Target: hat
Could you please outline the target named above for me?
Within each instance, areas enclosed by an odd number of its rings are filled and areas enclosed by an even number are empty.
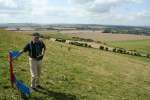
[[[36,32],[31,35],[33,36],[38,36],[39,38],[40,34]]]

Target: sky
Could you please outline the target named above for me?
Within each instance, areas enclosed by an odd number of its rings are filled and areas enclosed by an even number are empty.
[[[51,24],[92,24],[111,25],[124,25],[145,26],[150,26],[150,0],[0,0],[0,23],[30,23]]]

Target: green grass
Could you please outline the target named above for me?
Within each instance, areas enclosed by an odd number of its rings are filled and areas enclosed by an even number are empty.
[[[51,42],[47,40],[43,40],[45,41],[47,47],[46,56],[44,57],[42,71],[41,83],[44,88],[37,92],[32,92],[30,100],[150,100],[150,68],[150,59],[146,58],[134,57],[126,55],[117,54],[109,52],[101,51],[94,49],[72,46],[56,42]],[[0,100],[22,100],[22,99],[18,91],[10,87],[8,69],[9,71],[9,65],[6,58],[0,58]],[[8,49],[14,49],[18,50],[24,47],[24,45],[32,38],[23,34],[4,31],[1,30],[0,35],[0,46],[1,50],[0,55],[6,56]],[[14,62],[15,71],[15,75],[16,73],[18,79],[22,79],[29,87],[30,81],[30,77],[28,61],[27,54],[24,54],[18,59]],[[71,47],[71,51],[68,51],[68,47]]]
[[[143,40],[135,40],[121,41],[108,42],[108,44],[112,46],[125,48],[131,50],[137,50],[137,51],[150,53],[150,39],[147,39]]]

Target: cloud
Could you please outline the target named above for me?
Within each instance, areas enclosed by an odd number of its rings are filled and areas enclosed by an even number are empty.
[[[0,15],[6,14],[10,16],[16,15],[16,16],[20,15],[24,15],[24,14],[29,12],[30,10],[30,9],[29,5],[28,0],[0,0]]]
[[[21,15],[19,14],[25,15],[25,14],[29,16],[61,16],[65,15],[77,17],[81,17],[89,15],[89,16],[93,14],[95,17],[95,14],[109,13],[113,8],[118,7],[121,5],[128,3],[137,3],[143,0],[68,0],[71,4],[72,2],[72,7],[66,8],[65,5],[61,7],[59,6],[52,5],[50,0],[44,0],[40,1],[34,0],[0,0],[0,13],[6,13],[12,15],[12,14]]]
[[[80,7],[82,9],[83,9],[88,12],[97,13],[106,13],[112,10],[114,10],[112,9],[126,4],[135,3],[140,3],[144,0],[71,0],[69,1],[75,4],[76,4],[77,8]]]
[[[109,24],[132,25],[136,25],[134,24],[141,25],[148,25],[148,22],[150,22],[149,18],[150,18],[149,14],[143,6],[144,0],[69,0],[69,1],[73,6],[75,10],[76,8],[76,12],[80,13],[83,19],[84,18],[89,19],[90,24],[91,23],[102,24]],[[136,8],[140,10],[137,10],[133,9],[135,6]],[[126,7],[130,5],[131,8],[128,8]],[[139,8],[136,7],[141,7]]]
[[[132,5],[132,6],[137,4],[139,5],[145,0],[61,0],[65,3],[61,5],[59,0],[55,0],[60,3],[59,4],[55,3],[55,5],[52,0],[43,0],[39,1],[35,0],[0,0],[0,16],[1,22],[23,22],[52,23],[86,23],[107,24],[137,24],[134,22],[138,22],[138,24],[148,24],[150,16],[150,13],[141,7],[139,11],[131,10],[133,8],[129,8],[130,11],[126,11],[125,7],[128,5]],[[139,21],[134,21],[137,20]]]
[[[0,8],[17,8],[18,5],[15,3],[15,0],[0,0],[0,3],[1,7]]]
[[[146,10],[148,11],[145,11],[137,13],[138,18],[139,17],[150,18],[150,10]]]

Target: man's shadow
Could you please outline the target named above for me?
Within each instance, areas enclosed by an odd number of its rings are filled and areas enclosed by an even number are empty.
[[[37,89],[36,92],[38,92],[48,96],[53,97],[57,100],[76,100],[76,96],[74,95],[69,94],[65,93],[55,92],[47,89],[43,87],[41,87]]]

